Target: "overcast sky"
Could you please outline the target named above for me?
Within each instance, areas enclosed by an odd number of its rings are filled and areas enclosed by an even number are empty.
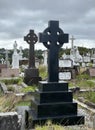
[[[30,29],[34,29],[37,34],[44,31],[44,30],[48,25],[48,21],[51,20],[59,20],[61,30],[62,28],[64,32],[64,33],[68,33],[71,38],[72,34],[75,38],[74,45],[78,46],[91,47],[89,48],[94,47],[95,49],[95,0],[0,0],[0,48],[4,47],[5,48],[13,48],[13,44],[16,39],[18,46],[22,46],[23,48],[28,47],[28,45],[23,39],[24,36],[28,33]],[[37,43],[39,44],[36,44],[36,49],[41,49],[43,48],[41,43]],[[65,48],[65,46],[69,47],[71,43],[64,45]]]

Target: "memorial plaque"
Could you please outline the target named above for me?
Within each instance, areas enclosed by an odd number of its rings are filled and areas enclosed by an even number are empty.
[[[73,66],[73,61],[68,59],[62,59],[64,60],[59,60],[59,67],[70,68],[74,67]]]
[[[71,72],[60,72],[59,75],[59,79],[62,80],[70,80],[71,78]]]

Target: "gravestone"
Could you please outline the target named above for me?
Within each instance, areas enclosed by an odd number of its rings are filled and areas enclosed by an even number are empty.
[[[17,42],[15,40],[14,46],[13,44],[14,50],[12,57],[12,69],[19,69],[19,56],[17,50]]]
[[[72,77],[73,63],[74,62],[70,59],[60,59],[59,62],[59,80],[70,80]]]
[[[20,50],[19,55],[19,60],[22,60],[22,54],[23,56],[22,47],[20,45],[19,50]]]
[[[73,68],[73,61],[70,59],[60,59],[59,62],[59,67],[68,68]]]
[[[38,84],[38,81],[42,79],[39,77],[39,72],[37,68],[35,66],[35,59],[34,48],[34,44],[37,42],[38,38],[36,34],[35,35],[34,30],[30,30],[29,34],[28,34],[24,37],[24,41],[26,41],[29,45],[29,65],[27,69],[25,69],[25,73],[24,82],[29,85],[36,84]]]
[[[94,67],[90,67],[92,68],[87,69],[87,75],[88,73],[90,77],[95,77],[95,68]]]
[[[59,80],[71,80],[71,72],[69,71],[70,72],[63,71],[65,72],[59,72]]]
[[[74,125],[83,124],[84,122],[84,117],[79,115],[77,115],[77,103],[75,103],[73,102],[72,93],[71,91],[68,91],[68,83],[66,82],[59,82],[59,78],[58,67],[59,63],[58,62],[58,56],[59,50],[60,48],[63,44],[68,42],[68,34],[64,34],[64,33],[59,27],[59,22],[57,21],[49,21],[49,27],[44,30],[44,32],[39,34],[39,41],[43,43],[48,50],[48,81],[40,81],[39,84],[39,90],[36,91],[33,100],[31,101],[31,105],[29,111],[26,111],[26,126],[29,128],[34,127],[36,124],[43,125],[45,124],[47,120],[51,120],[53,124],[54,123],[66,125]]]
[[[43,53],[43,59],[44,57],[43,65],[46,66],[47,66],[48,62],[48,61],[47,57],[48,53],[46,49]]]
[[[4,58],[1,58],[1,64],[4,64]]]

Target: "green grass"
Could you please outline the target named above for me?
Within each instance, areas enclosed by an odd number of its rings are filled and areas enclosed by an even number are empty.
[[[15,92],[15,88],[12,86],[7,86],[7,90],[10,91]]]
[[[87,74],[79,74],[79,76],[78,74],[76,78],[78,81],[82,80],[86,80],[90,79],[90,76]]]
[[[21,97],[17,97],[13,94],[8,95],[0,96],[0,112],[6,112],[15,111],[16,104],[20,101],[21,101]]]
[[[14,84],[19,84],[23,81],[22,80],[21,78],[13,78],[9,79],[5,79],[1,80],[3,82],[7,85]]]
[[[89,101],[90,102],[95,103],[95,92],[92,91],[92,92],[79,93],[75,94],[74,97],[74,98],[78,99],[79,97],[83,97],[85,101]]]
[[[37,86],[35,85],[31,86],[29,86],[21,89],[21,91],[25,93],[30,92],[34,92],[37,88]]]
[[[39,66],[39,74],[41,78],[42,76],[42,79],[46,79],[47,77],[47,70],[46,66],[41,66],[43,65]]]
[[[43,126],[37,126],[36,125],[35,130],[65,130],[63,127],[63,126],[55,124],[54,123],[53,125],[51,121],[47,121],[45,125]]]
[[[90,88],[94,88],[95,87],[95,83],[91,81],[86,80],[82,80],[78,82],[77,81],[77,86],[79,86],[81,88],[86,88],[84,89]]]
[[[18,102],[16,106],[30,106],[31,102],[32,101],[22,101]]]
[[[83,75],[78,75],[76,78],[76,79],[69,81],[69,87],[78,87],[86,89],[91,88],[95,88],[95,82],[92,81],[94,81],[93,78],[89,77],[89,75],[85,74],[81,74]]]

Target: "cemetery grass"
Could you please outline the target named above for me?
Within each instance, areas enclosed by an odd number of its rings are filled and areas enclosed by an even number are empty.
[[[21,98],[19,97],[17,97],[13,94],[9,94],[11,95],[6,95],[0,96],[0,112],[6,112],[15,111],[16,106],[19,101],[21,101]]]
[[[82,99],[84,103],[91,102],[95,104],[95,92],[91,91],[93,92],[90,92],[80,93],[74,94],[74,98],[79,99],[77,100],[81,100]]]
[[[21,89],[21,92],[27,93],[28,92],[36,92],[34,91],[38,88],[37,87],[36,85],[31,85],[33,86],[28,86],[24,88]]]
[[[81,91],[82,89],[86,91],[86,90],[90,90],[87,92],[81,92],[83,93],[79,92],[73,94],[75,99],[80,100],[81,97],[84,101],[84,103],[89,102],[95,103],[95,92],[93,91],[95,88],[95,77],[93,78],[92,79],[89,75],[85,74],[81,74],[77,76],[76,79],[69,81],[69,88],[74,88],[79,87]]]
[[[6,84],[6,85],[15,84],[19,84],[17,85],[21,84],[21,83],[23,79],[21,78],[12,78],[10,79],[4,79],[0,80],[2,82]]]
[[[0,112],[6,112],[15,111],[17,106],[30,106],[31,101],[30,100],[31,97],[27,97],[23,98],[22,96],[16,96],[16,92],[14,86],[15,84],[17,87],[21,84],[22,80],[21,78],[15,79],[11,78],[13,79],[5,79],[1,81],[4,82],[6,84],[8,92],[7,94],[4,94],[2,90],[0,88]],[[24,92],[22,93],[34,92],[37,86],[33,85],[34,86],[30,86],[23,88],[19,89],[18,87],[18,92],[20,93]]]
[[[37,126],[36,125],[35,130],[93,130],[88,128],[87,127],[86,125],[72,126],[64,126],[63,124],[63,126],[59,124],[53,124],[49,119],[44,126]]]
[[[93,78],[86,74],[79,74],[76,78],[76,79],[69,81],[69,85],[70,89],[72,87],[79,87],[81,89],[91,89],[95,88],[95,84],[94,80],[95,82],[95,77]]]
[[[17,106],[30,106],[31,101],[26,99],[22,99],[22,97],[16,96],[16,95],[12,93],[9,95],[1,95],[0,98],[0,112],[7,112],[16,111]]]

